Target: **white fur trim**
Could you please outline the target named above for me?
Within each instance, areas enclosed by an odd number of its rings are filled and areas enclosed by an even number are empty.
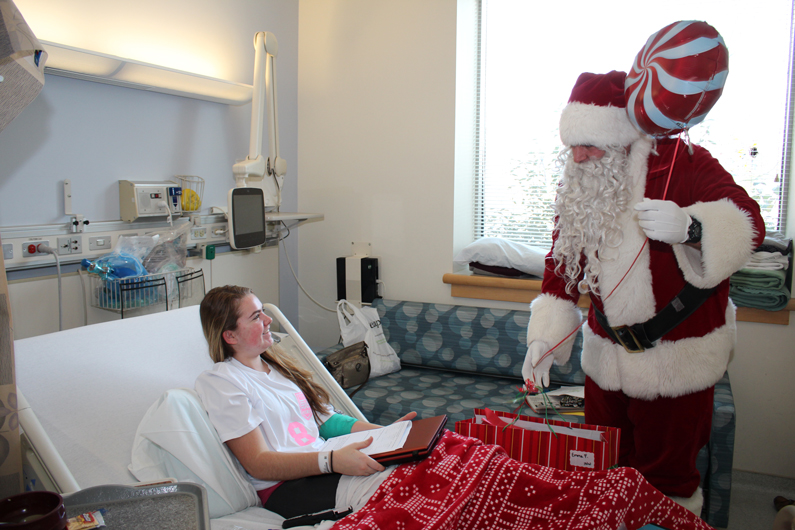
[[[644,244],[646,237],[635,218],[634,204],[642,201],[645,193],[648,156],[651,150],[651,142],[642,138],[634,143],[630,151],[628,163],[628,174],[632,181],[632,196],[627,209],[619,218],[623,234],[623,240],[617,248],[603,253],[601,261],[600,289],[604,304],[604,311],[612,325],[629,325],[648,320],[655,314],[655,298],[651,287],[652,283],[649,246]],[[642,253],[638,256],[642,247]]]
[[[750,259],[754,251],[754,240],[756,233],[750,214],[738,207],[729,198],[706,203],[697,203],[683,209],[691,216],[697,219],[702,225],[701,251],[681,244],[673,245],[673,250],[686,281],[702,289],[716,286],[746,264]]]
[[[687,509],[695,515],[700,517],[703,506],[703,492],[701,487],[698,487],[694,494],[689,498],[669,496],[670,499]]]
[[[541,294],[531,304],[531,316],[528,324],[527,339],[528,346],[533,340],[541,340],[545,342],[551,347],[557,344],[571,333],[570,338],[554,350],[553,354],[555,361],[558,365],[566,364],[570,356],[576,333],[572,333],[580,324],[582,320],[582,311],[571,301],[559,298],[549,294]]]
[[[561,115],[560,124],[560,137],[563,143],[568,146],[583,145],[590,145],[601,147],[610,145],[627,146],[632,144],[642,136],[630,121],[625,108],[571,102],[565,107]]]
[[[597,335],[586,325],[584,331],[582,362],[583,371],[602,389],[613,391],[621,390],[630,397],[649,401],[658,397],[676,397],[711,387],[723,376],[735,343],[736,335],[735,308],[730,301],[726,309],[726,324],[702,337],[693,337],[671,342],[661,342],[645,352],[632,354],[625,351],[623,347]]]

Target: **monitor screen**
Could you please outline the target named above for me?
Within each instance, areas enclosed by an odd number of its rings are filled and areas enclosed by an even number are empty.
[[[235,249],[242,249],[254,247],[264,244],[266,239],[264,196],[263,190],[259,188],[232,188],[229,193],[229,233],[230,245]]]

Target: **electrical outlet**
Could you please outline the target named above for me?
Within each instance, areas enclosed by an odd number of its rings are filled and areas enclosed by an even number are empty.
[[[101,236],[89,237],[89,251],[101,250],[106,249],[111,249],[111,236],[110,235],[106,236]]]
[[[9,243],[8,244],[4,244],[2,245],[3,255],[4,260],[9,260],[13,259],[13,244]]]
[[[32,240],[22,243],[22,257],[25,258],[34,257],[47,256],[48,254],[38,251],[37,247],[39,244],[43,244],[46,246],[50,246],[49,240]]]
[[[72,252],[71,248],[72,248],[71,242],[72,238],[70,237],[57,237],[57,251],[59,255],[68,254]]]
[[[191,235],[192,239],[206,239],[207,235],[207,229],[204,227],[195,227],[191,229]]]
[[[82,253],[82,237],[78,236],[69,236],[65,237],[57,237],[57,251],[59,255],[74,253]]]

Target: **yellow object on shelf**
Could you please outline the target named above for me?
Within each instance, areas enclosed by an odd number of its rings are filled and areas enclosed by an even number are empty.
[[[182,210],[185,211],[195,211],[200,209],[201,205],[201,199],[197,193],[191,189],[183,189],[181,202]]]

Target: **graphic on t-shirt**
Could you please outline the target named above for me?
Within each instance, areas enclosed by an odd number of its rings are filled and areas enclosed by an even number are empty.
[[[304,446],[312,444],[316,439],[308,432],[303,424],[297,422],[293,422],[288,425],[288,431],[293,438],[299,446]]]
[[[298,392],[295,394],[302,416],[306,419],[312,419],[312,411],[310,406],[307,400],[302,392]]]

